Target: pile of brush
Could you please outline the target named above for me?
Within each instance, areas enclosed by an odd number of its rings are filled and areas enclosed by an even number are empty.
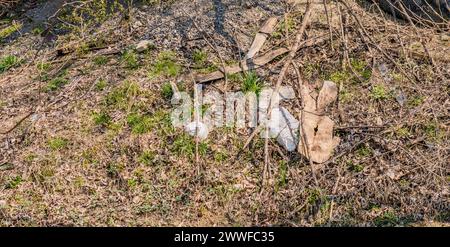
[[[4,16],[12,7],[21,2],[21,0],[0,0],[0,17]]]
[[[410,19],[420,23],[427,24],[440,24],[438,23],[446,24],[450,17],[450,0],[386,0],[382,0],[376,1],[372,0],[373,2],[378,3],[381,8],[387,12],[388,12],[396,17],[401,18],[406,20]]]

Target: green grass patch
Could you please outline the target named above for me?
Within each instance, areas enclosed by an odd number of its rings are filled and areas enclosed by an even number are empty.
[[[244,93],[250,92],[254,92],[257,96],[261,92],[263,85],[261,80],[256,73],[257,72],[251,71],[247,73],[246,73],[243,79],[242,83],[241,88]]]
[[[195,70],[200,73],[205,74],[213,72],[218,70],[219,69],[216,65],[212,64],[209,64],[208,66],[200,68],[196,68]]]
[[[105,112],[99,112],[101,113],[94,112],[92,116],[93,122],[94,120],[95,125],[98,125],[103,127],[108,126],[111,121],[111,117]]]
[[[336,83],[345,83],[351,80],[352,77],[349,72],[345,71],[336,71],[332,73],[327,77],[327,79]]]
[[[349,171],[357,173],[362,172],[364,170],[364,166],[360,164],[357,164],[351,161],[350,161],[348,162],[347,163],[347,167]]]
[[[228,158],[228,157],[227,153],[219,151],[216,151],[214,154],[214,160],[217,162],[223,162],[227,160]]]
[[[18,176],[12,177],[9,178],[6,183],[5,186],[6,189],[14,189],[18,187],[22,182],[23,180],[21,176],[19,174]]]
[[[62,77],[58,77],[53,79],[46,85],[47,92],[48,91],[55,91],[57,90],[68,83],[68,80]]]
[[[0,30],[0,41],[8,37],[14,33],[18,31],[22,28],[23,24],[19,22],[12,22],[10,26],[7,27]]]
[[[164,83],[162,86],[161,90],[161,94],[166,100],[170,100],[172,98],[173,94],[173,92],[172,87],[170,83]]]
[[[127,116],[127,122],[130,127],[133,134],[142,134],[146,133],[150,131],[153,124],[152,119],[148,116],[136,113],[132,113]]]
[[[98,66],[105,65],[109,60],[107,56],[99,55],[101,56],[97,56],[93,59],[93,63]]]
[[[132,50],[128,50],[124,52],[121,58],[122,63],[127,69],[132,70],[137,69],[139,66],[139,61],[138,54],[136,54],[136,52]]]
[[[386,212],[379,216],[375,218],[374,222],[373,222],[375,226],[380,227],[392,227],[398,225],[400,222],[399,218],[396,216],[394,212],[389,212],[391,211],[387,212]]]
[[[68,144],[69,143],[67,139],[60,137],[55,137],[48,140],[48,146],[51,150],[56,151],[64,149]]]
[[[104,101],[106,105],[112,107],[116,107],[123,110],[128,108],[129,105],[132,98],[135,97],[141,93],[141,91],[139,87],[136,83],[128,81],[127,80],[124,84],[114,89],[109,93],[106,96]]]
[[[45,73],[49,72],[51,68],[51,64],[50,63],[42,62],[38,62],[36,65],[36,67],[40,73]]]
[[[138,159],[139,163],[143,164],[148,166],[154,164],[155,156],[156,156],[154,152],[149,150],[145,150],[147,151],[142,152]]]
[[[102,79],[99,79],[95,85],[95,87],[97,91],[101,91],[105,89],[107,87],[108,83],[105,79],[101,78]]]
[[[290,33],[294,32],[296,27],[296,23],[294,19],[289,17],[287,18],[282,20],[279,24],[276,29],[272,34],[272,37],[279,39],[283,37],[286,33],[285,34],[286,28],[289,33]]]
[[[45,31],[43,26],[38,26],[34,28],[33,27],[32,34],[36,35],[40,35]]]
[[[12,55],[8,55],[3,57],[0,59],[0,74],[5,72],[12,68],[19,66],[22,62],[23,61],[16,56]]]
[[[321,201],[323,198],[322,199],[322,194],[320,190],[315,188],[313,189],[307,189],[308,193],[307,201],[309,205],[314,205]]]
[[[176,138],[172,146],[172,151],[178,155],[185,156],[192,158],[195,156],[196,147],[196,143],[194,138],[189,135],[185,133],[183,133]],[[206,155],[206,154],[208,150],[208,146],[206,142],[199,142],[198,145],[198,151],[199,155]]]
[[[370,93],[370,97],[374,99],[375,100],[384,100],[389,98],[389,95],[387,91],[383,85],[374,85]]]
[[[395,132],[398,137],[402,138],[406,138],[410,136],[411,134],[408,128],[407,127],[403,127],[398,129],[397,128],[396,132]]]
[[[277,188],[278,189],[283,187],[287,185],[288,180],[287,179],[288,169],[287,162],[283,160],[282,160],[279,165],[278,170]]]
[[[176,76],[180,73],[181,69],[181,66],[176,63],[176,55],[174,52],[170,51],[164,51],[159,54],[157,59],[150,71],[149,73],[149,77],[152,78],[163,75],[170,77],[172,77]]]
[[[119,163],[109,163],[106,168],[107,174],[111,177],[115,177],[119,175],[124,169],[125,168],[123,164]]]
[[[407,101],[407,105],[410,107],[417,107],[423,104],[425,100],[425,97],[421,96],[416,96],[411,98]]]
[[[356,150],[356,154],[360,157],[368,157],[373,154],[373,150],[370,147],[363,145],[361,146]]]
[[[127,122],[131,129],[132,133],[137,134],[143,134],[148,132],[152,130],[155,130],[159,136],[166,136],[172,133],[174,129],[171,123],[170,114],[163,110],[159,110],[151,115],[145,115],[138,113],[133,113],[129,114],[127,118]]]
[[[192,57],[194,62],[194,66],[197,68],[200,68],[205,66],[207,62],[208,55],[205,51],[199,50],[198,49],[194,51]]]
[[[355,59],[351,59],[350,63],[354,71],[359,74],[361,78],[365,81],[367,81],[371,78],[372,74],[372,72],[370,68],[368,67],[366,62],[362,60]]]
[[[363,82],[364,83],[369,81],[372,75],[372,71],[365,61],[360,60],[356,59],[351,59],[350,64],[351,68],[346,68],[342,70],[335,71],[327,75],[324,72],[324,79],[332,81],[336,83],[351,83],[355,84],[359,82]],[[312,70],[319,70],[321,69],[313,66]]]
[[[437,142],[441,141],[444,137],[445,133],[439,127],[437,122],[431,121],[425,124],[424,124],[422,128],[423,132],[429,141]]]

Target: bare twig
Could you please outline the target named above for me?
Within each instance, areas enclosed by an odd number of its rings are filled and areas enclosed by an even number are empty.
[[[303,38],[303,35],[310,20],[311,13],[312,9],[309,0],[307,5],[303,21],[301,26],[296,36],[294,45],[290,51],[284,65],[281,70],[276,83],[275,88],[271,95],[267,115],[269,119],[271,116],[273,105],[275,101],[274,99],[279,92],[281,85],[284,80],[286,73],[292,62]],[[265,127],[265,167],[264,169],[265,171],[269,169],[268,148],[268,141],[269,135],[268,137],[269,130],[267,124]]]
[[[33,111],[31,111],[29,112],[19,119],[12,127],[5,131],[1,132],[0,133],[0,134],[5,135],[11,132],[16,128],[25,120],[35,112]]]
[[[295,70],[297,77],[299,94],[300,108],[301,106],[300,117],[299,140],[297,148],[298,152],[306,154],[308,160],[311,167],[313,178],[315,182],[316,186],[318,186],[317,176],[316,175],[314,165],[310,155],[311,151],[304,127],[304,109],[305,107],[303,91],[304,85],[301,73],[299,67],[294,60],[293,62],[292,60],[292,64]]]
[[[205,42],[214,50],[219,58],[220,61],[222,66],[221,71],[225,80],[225,84],[223,90],[226,94],[228,82],[228,74],[224,59],[223,58],[215,43],[213,38],[200,27],[197,23],[185,10],[181,8],[181,9],[187,17],[191,20],[193,24],[196,28],[204,37]]]

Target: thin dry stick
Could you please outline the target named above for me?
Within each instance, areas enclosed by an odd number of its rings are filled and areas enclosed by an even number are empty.
[[[339,166],[337,169],[338,176],[336,180],[335,184],[333,188],[332,193],[334,195],[336,194],[339,183],[339,182],[341,178],[339,170]],[[330,206],[329,219],[329,221],[331,221],[333,217],[334,198],[332,198]]]
[[[269,132],[268,128],[265,128],[265,135],[264,152],[264,165],[265,163],[263,170],[263,183],[262,183],[264,186],[264,181],[267,181],[266,178],[271,176],[266,174],[269,173],[270,173],[269,168],[269,152],[268,148]]]
[[[289,55],[288,55],[284,61],[285,63],[283,68],[280,72],[280,76],[277,82],[277,86],[270,99],[270,105],[271,105],[273,101],[272,100],[273,96],[277,94],[274,93],[278,91],[281,83],[284,78],[287,68],[290,64],[297,51],[299,50],[300,46],[300,44],[302,44],[301,40],[307,24],[308,24],[311,12],[310,4],[308,0],[308,2],[307,9],[304,15],[304,19],[301,27],[296,37],[296,42],[293,47],[291,47]],[[234,163],[240,155],[244,149],[246,149],[249,145],[253,139],[261,130],[264,126],[263,124],[259,124],[247,139],[243,147],[238,153],[235,158],[233,162]],[[273,106],[269,106],[269,111],[270,109]],[[271,112],[269,112],[268,115],[269,117]],[[324,39],[320,39],[321,42]],[[285,60],[289,60],[289,62],[287,61]]]
[[[307,158],[311,167],[311,170],[316,186],[318,186],[318,182],[313,162],[311,159],[311,151],[304,127],[304,113],[305,115],[304,107],[305,107],[303,98],[304,96],[302,92],[303,92],[304,83],[303,82],[302,76],[299,67],[294,60],[292,63],[297,76],[298,85],[299,89],[299,101],[301,109],[300,116],[300,128],[299,137],[303,140],[299,141],[297,148],[298,152],[302,153],[301,150],[303,150],[306,155]]]
[[[423,47],[425,52],[427,55],[429,59],[431,64],[435,67],[435,63],[433,58],[429,52],[429,51],[426,45],[424,40],[421,35],[419,35],[417,28],[410,17],[406,12],[405,7],[404,9],[403,3],[400,2],[399,5],[403,12],[405,12],[405,15],[408,20],[413,27],[414,30],[416,34],[416,36],[418,36]]]
[[[245,60],[240,61],[239,64],[235,65],[227,66],[226,70],[228,74],[233,74],[248,70],[253,69],[259,68],[264,66],[276,58],[281,56],[291,51],[291,48],[282,47],[275,49],[271,50],[253,59],[252,64],[250,64]],[[197,83],[203,83],[216,80],[223,78],[223,73],[220,71],[216,71],[208,74],[203,75],[197,74],[196,79]],[[324,36],[320,36],[303,41],[299,47],[299,49],[313,46],[323,42],[326,40]],[[277,61],[273,67],[276,68],[281,64],[284,64],[286,56]]]
[[[307,26],[309,23],[312,10],[311,5],[309,0],[308,2],[303,21],[298,33],[297,33],[294,45],[288,55],[284,65],[281,70],[274,90],[271,95],[268,108],[267,117],[270,118],[272,111],[273,105],[275,101],[275,98],[278,93],[282,83],[286,75],[286,73],[292,62],[303,38],[303,35],[305,31]],[[268,135],[269,131],[268,126],[264,123],[266,125],[265,128],[265,164],[264,171],[269,171],[268,146]],[[263,174],[263,180],[265,175]]]
[[[1,135],[5,135],[11,132],[16,128],[26,119],[34,113],[34,111],[31,111],[29,112],[19,119],[20,120],[16,122],[12,127],[7,130],[3,132],[0,132]]]
[[[342,68],[344,71],[347,65],[350,66],[348,52],[347,38],[346,38],[344,26],[344,17],[342,13],[341,7],[342,6],[338,5],[338,10],[340,17],[340,28],[341,36],[343,44],[343,59]]]
[[[347,9],[352,16],[356,21],[358,25],[361,29],[364,34],[369,40],[374,47],[384,56],[392,63],[393,63],[400,72],[403,75],[408,79],[414,84],[416,84],[414,79],[410,77],[408,73],[390,56],[374,41],[365,28],[362,24],[359,18],[344,0],[340,0],[339,2],[343,4]]]
[[[312,10],[310,6],[310,1],[308,1],[306,12],[305,12],[303,21],[298,33],[297,32],[295,43],[293,47],[291,49],[281,70],[278,78],[276,83],[275,90],[272,92],[271,97],[269,102],[269,106],[267,116],[270,116],[273,107],[274,101],[275,98],[278,93],[282,83],[286,75],[286,73],[291,64],[292,61],[295,56],[298,49],[303,38],[303,35],[307,26],[309,23]]]
[[[226,96],[226,91],[228,83],[228,77],[225,62],[220,52],[217,47],[213,38],[201,28],[199,26],[193,18],[188,14],[186,12],[184,9],[180,9],[184,12],[185,15],[189,17],[189,18],[192,22],[196,28],[202,35],[203,36],[206,43],[216,52],[218,56],[222,66],[221,71],[224,75],[225,83],[223,91],[225,94],[225,98]],[[207,39],[209,38],[213,43],[213,44]],[[208,37],[208,38],[206,37],[207,35]]]
[[[401,10],[398,6],[397,8],[397,4],[400,4],[401,6],[401,1],[397,1],[394,3],[390,2],[392,1],[387,1],[387,2],[390,6],[391,7],[405,16],[412,16],[416,22],[423,26],[431,26],[439,28],[439,25],[438,25],[432,21],[433,18],[417,3],[414,5],[418,6],[422,13],[424,13],[431,19],[426,19],[420,16],[414,12],[413,11],[409,11],[409,12]],[[416,0],[412,0],[414,1]]]
[[[340,21],[341,27],[341,35],[343,42],[344,47],[343,56],[342,69],[345,70],[348,68],[349,68],[352,73],[358,80],[358,81],[363,83],[365,81],[364,80],[353,68],[352,64],[350,63],[350,59],[348,53],[347,37],[345,31],[344,27],[343,22],[341,11],[339,11],[341,15],[341,23]],[[343,86],[343,84],[341,81],[339,86],[339,90],[342,90]]]
[[[201,165],[199,161],[199,139],[198,135],[199,123],[200,114],[201,114],[200,110],[199,93],[197,88],[197,84],[192,74],[192,72],[190,72],[191,77],[194,83],[194,98],[195,96],[194,103],[194,111],[196,111],[196,113],[194,113],[195,121],[195,158],[197,169],[197,174],[200,175],[201,173]]]
[[[348,153],[352,151],[359,146],[371,140],[373,139],[371,138],[378,137],[372,134],[368,134],[365,138],[355,144],[334,157],[323,164],[324,165],[329,164],[335,161]],[[402,123],[394,127],[389,128],[384,130],[379,133],[379,136],[381,136],[388,133],[394,132],[401,128],[406,124],[404,123]]]
[[[330,20],[329,14],[328,13],[327,0],[323,0],[323,3],[326,16],[328,26],[329,30],[330,46],[332,51],[334,51],[333,40],[333,33],[332,26]]]
[[[403,55],[408,64],[409,64],[409,57],[405,49],[403,41],[401,38],[399,27],[399,25],[395,24],[394,24],[396,28],[397,34],[397,36],[400,42],[400,44],[402,48]],[[375,6],[376,6],[378,11],[381,17],[382,15],[383,17],[383,12],[380,7],[378,3],[376,2],[374,2]],[[386,27],[387,22],[385,20],[384,23]],[[362,32],[359,29],[357,30],[360,32]],[[362,34],[361,37],[363,37],[364,36]],[[363,39],[363,41],[365,41],[364,38]]]
[[[284,13],[284,15],[285,31],[284,29],[286,41],[287,46],[289,46],[289,31],[288,26],[287,22],[288,24],[288,20],[289,16],[288,18],[289,13],[288,12]]]

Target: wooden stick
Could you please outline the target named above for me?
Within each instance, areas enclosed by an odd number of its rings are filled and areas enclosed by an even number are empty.
[[[316,186],[318,186],[318,182],[313,162],[311,159],[311,151],[306,134],[304,127],[304,106],[305,108],[303,97],[305,96],[302,94],[303,90],[303,86],[304,88],[302,77],[300,72],[299,67],[295,62],[296,61],[292,61],[292,64],[294,68],[297,75],[299,90],[299,97],[301,109],[300,116],[300,123],[299,142],[297,148],[298,152],[301,153],[302,147],[301,143],[304,143],[303,147],[305,155],[308,160],[311,167],[311,170]]]
[[[29,112],[19,119],[20,120],[16,122],[12,127],[5,131],[1,132],[0,133],[0,134],[5,135],[11,132],[16,128],[26,119],[34,113],[34,111],[31,111]]]
[[[256,69],[262,67],[276,58],[289,52],[292,49],[284,48],[279,48],[266,53],[265,54],[254,59],[252,64],[248,64],[245,60],[240,62],[239,65],[230,66],[226,67],[227,74],[233,74],[252,69]],[[224,78],[224,74],[220,71],[216,71],[205,75],[201,74],[196,76],[196,83],[203,83],[220,79]],[[297,50],[315,45],[321,43],[327,39],[324,37],[320,37],[318,38],[308,39],[308,40],[301,42]]]
[[[309,0],[307,5],[303,21],[298,33],[297,33],[294,45],[290,51],[278,77],[275,89],[272,93],[270,98],[268,111],[266,116],[270,119],[275,98],[279,92],[281,85],[284,80],[286,73],[294,58],[298,49],[303,38],[303,35],[308,24],[309,23],[312,10],[311,5]],[[265,162],[264,171],[269,171],[268,145],[268,137],[269,139],[268,132],[269,134],[268,126],[264,126],[265,128]],[[264,178],[265,172],[263,175],[263,180]]]

